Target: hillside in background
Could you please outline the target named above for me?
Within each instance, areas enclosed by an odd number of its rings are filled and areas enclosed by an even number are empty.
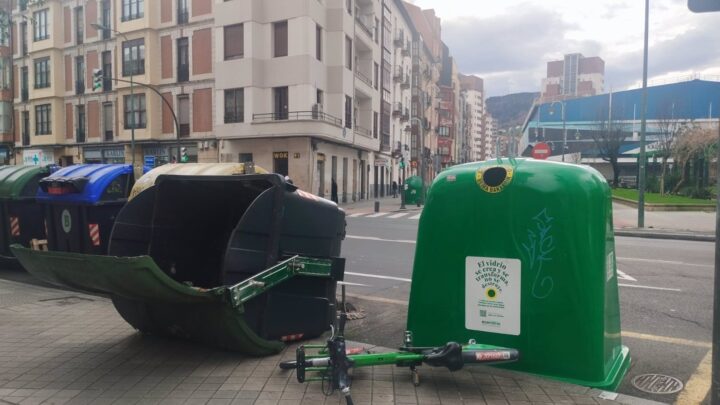
[[[518,125],[522,125],[534,101],[540,94],[536,92],[527,92],[523,93],[517,93],[501,96],[491,97],[486,100],[487,110],[498,123],[498,129],[506,129]]]

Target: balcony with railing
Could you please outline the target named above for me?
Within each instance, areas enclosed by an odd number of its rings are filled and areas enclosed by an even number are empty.
[[[29,98],[29,92],[27,87],[23,87],[21,90],[21,102],[27,102]]]
[[[76,142],[78,143],[82,143],[86,142],[86,134],[84,129],[82,128],[77,128],[76,131]]]
[[[370,138],[372,137],[372,131],[369,129],[364,127],[357,124],[354,126],[354,130],[356,134]]]
[[[105,130],[104,133],[104,141],[108,142],[112,142],[114,137],[114,135],[113,130]]]
[[[356,69],[355,72],[356,77],[362,82],[366,84],[371,87],[372,87],[372,81],[366,74],[362,72],[358,69]]]
[[[81,95],[85,93],[85,84],[84,80],[77,80],[75,83],[75,92],[77,95]]]
[[[179,126],[179,132],[178,136],[182,138],[186,138],[190,136],[190,124],[188,123],[180,123]]]
[[[402,47],[401,54],[404,56],[410,56],[411,51],[412,47],[411,42],[408,40],[405,45],[406,46]]]
[[[390,136],[389,134],[383,134],[381,137],[381,143],[380,148],[381,152],[384,152],[388,153],[391,151],[391,147]]]
[[[402,115],[403,111],[403,106],[401,102],[397,102],[393,104],[392,114],[394,118]]]
[[[30,135],[29,130],[26,125],[23,129],[22,134],[22,146],[30,146]]]
[[[359,28],[363,32],[368,36],[371,41],[373,40],[373,33],[375,26],[375,18],[373,13],[363,14],[361,10],[356,10],[356,15],[355,19]]]
[[[394,45],[398,48],[402,47],[405,43],[405,37],[404,32],[400,32],[398,33],[397,33],[394,39]]]
[[[288,112],[279,112],[269,113],[253,114],[253,123],[263,123],[283,121],[321,121],[329,123],[339,127],[342,127],[342,120],[329,114],[319,111],[292,111]]]
[[[404,89],[408,89],[410,88],[411,80],[409,75],[405,75],[403,80],[401,83],[401,88]]]
[[[401,82],[404,78],[405,74],[404,70],[401,66],[397,66],[394,68],[393,75],[393,80],[396,82]]]
[[[405,108],[402,115],[401,116],[401,122],[405,122],[409,121],[410,117],[409,109],[407,108]]]

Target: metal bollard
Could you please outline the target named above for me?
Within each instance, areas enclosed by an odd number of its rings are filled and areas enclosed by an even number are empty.
[[[406,209],[405,203],[405,199],[404,192],[401,192],[400,194],[401,204],[400,209],[402,210]]]
[[[374,206],[374,212],[377,213],[379,212],[380,207],[380,203],[379,201],[375,201]]]

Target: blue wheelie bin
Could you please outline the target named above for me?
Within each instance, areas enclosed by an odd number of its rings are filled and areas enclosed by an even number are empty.
[[[103,255],[107,253],[109,239],[117,214],[125,204],[134,183],[132,166],[124,164],[80,164],[64,168],[45,178],[40,180],[37,201],[44,205],[49,250]]]

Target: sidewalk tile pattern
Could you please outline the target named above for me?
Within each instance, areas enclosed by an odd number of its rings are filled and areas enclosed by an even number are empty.
[[[293,346],[276,356],[254,358],[184,342],[140,335],[123,321],[107,298],[0,280],[0,404],[53,404],[57,405],[114,404],[213,404],[289,405],[294,404],[345,404],[339,395],[324,396],[321,384],[298,384],[293,373],[278,369],[279,361],[294,357]],[[599,391],[486,367],[467,368],[453,373],[443,369],[421,368],[421,386],[412,386],[408,369],[385,366],[354,370],[353,397],[356,404],[395,404],[440,405],[463,404],[511,405],[564,403],[571,404],[600,404],[605,402],[598,398]]]

